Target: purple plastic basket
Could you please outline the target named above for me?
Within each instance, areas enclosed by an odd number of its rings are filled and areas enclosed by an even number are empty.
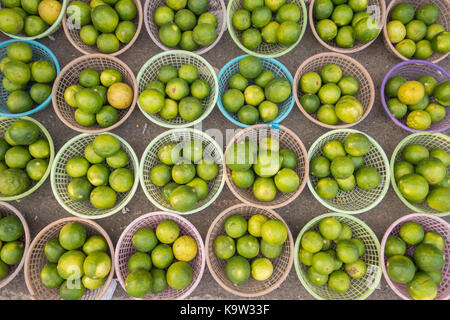
[[[385,87],[387,82],[391,77],[398,76],[403,76],[407,81],[415,80],[424,75],[429,75],[433,77],[440,83],[450,80],[450,74],[444,69],[436,64],[422,60],[410,60],[408,61],[402,62],[393,67],[386,75],[381,86],[381,99],[383,107],[388,115],[395,124],[405,130],[412,132],[429,132],[434,133],[446,131],[450,128],[450,112],[447,112],[445,118],[439,122],[433,123],[428,130],[423,131],[410,128],[406,125],[406,116],[401,119],[396,119],[391,113],[387,105],[388,98],[385,94]],[[434,102],[434,97],[430,100]]]
[[[407,215],[397,220],[388,228],[383,237],[381,244],[381,262],[383,274],[387,282],[393,291],[400,297],[405,300],[412,300],[412,299],[407,291],[406,285],[392,281],[388,275],[386,268],[386,264],[385,247],[387,239],[390,235],[394,235],[398,236],[401,225],[406,222],[410,221],[415,222],[421,225],[425,232],[433,231],[438,233],[445,239],[446,243],[444,252],[445,258],[445,263],[441,271],[442,273],[442,282],[438,289],[437,295],[435,300],[448,300],[450,297],[450,227],[448,223],[441,218],[432,215],[415,213],[413,214]],[[406,254],[412,255],[415,248],[409,245]]]

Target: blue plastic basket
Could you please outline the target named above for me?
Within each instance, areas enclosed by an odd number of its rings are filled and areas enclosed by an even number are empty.
[[[239,61],[249,55],[243,55],[238,57],[237,57],[227,63],[220,71],[218,76],[219,90],[219,97],[217,103],[222,114],[231,122],[241,127],[246,127],[250,126],[240,122],[236,113],[231,113],[226,110],[222,103],[222,98],[225,92],[230,88],[228,83],[230,78],[235,74],[239,72]],[[293,77],[287,68],[280,62],[272,58],[258,58],[262,61],[263,69],[272,71],[276,77],[281,77],[288,80],[293,88]],[[282,103],[277,104],[279,111],[278,115],[272,123],[281,123],[288,115],[292,109],[295,102],[293,93],[291,92],[290,96]],[[259,124],[265,123],[260,120]],[[249,85],[254,82],[249,81]]]
[[[60,71],[60,67],[57,59],[55,55],[47,47],[36,41],[29,40],[25,41],[23,40],[13,39],[0,43],[0,60],[6,56],[6,49],[8,45],[14,42],[18,42],[18,41],[27,43],[31,47],[33,54],[33,61],[40,60],[46,60],[52,63],[56,68],[56,72],[58,76]],[[0,86],[0,116],[11,117],[18,117],[29,116],[44,109],[51,101],[51,93],[49,96],[44,102],[36,106],[32,109],[26,112],[14,114],[10,113],[6,104],[8,97],[10,93],[5,90],[1,84]],[[0,82],[2,81],[4,76],[0,72]]]

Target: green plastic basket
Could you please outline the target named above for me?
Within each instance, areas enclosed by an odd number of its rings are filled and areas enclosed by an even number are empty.
[[[205,59],[198,55],[187,51],[175,50],[160,53],[154,56],[145,63],[141,68],[137,76],[138,95],[140,95],[144,90],[147,84],[151,81],[157,80],[157,73],[160,67],[164,65],[171,65],[177,68],[177,69],[184,65],[189,64],[193,65],[198,68],[199,74],[199,78],[205,81],[209,84],[211,91],[208,97],[201,100],[203,108],[203,113],[199,118],[189,123],[178,115],[176,118],[168,120],[161,117],[158,113],[154,114],[150,114],[144,111],[140,105],[138,99],[138,106],[141,111],[149,120],[158,125],[168,128],[183,128],[191,126],[204,120],[211,112],[215,107],[218,97],[218,82],[216,73],[214,69]]]
[[[287,0],[286,3],[295,3],[301,10],[301,17],[298,22],[301,28],[300,36],[296,42],[289,46],[278,44],[269,44],[262,41],[260,45],[254,50],[250,50],[243,45],[241,40],[242,32],[234,29],[232,21],[233,16],[237,11],[243,9],[243,0],[230,0],[227,7],[227,26],[230,34],[233,40],[240,49],[250,54],[258,57],[275,58],[286,54],[296,47],[304,35],[308,22],[308,16],[306,6],[303,0]]]
[[[125,167],[133,172],[134,176],[134,183],[131,189],[127,192],[121,193],[117,193],[117,199],[116,204],[113,208],[105,210],[100,210],[91,205],[90,201],[78,202],[71,200],[67,191],[67,187],[72,178],[66,173],[66,163],[72,158],[78,156],[84,156],[84,149],[89,144],[100,134],[81,134],[71,139],[62,147],[56,156],[51,171],[51,185],[54,196],[62,207],[70,213],[76,216],[87,219],[98,219],[110,216],[124,208],[136,192],[139,182],[138,172],[139,166],[138,158],[130,145],[123,138],[111,133],[107,133],[118,139],[121,145],[121,149],[127,153],[129,160],[129,164]]]
[[[164,211],[186,215],[201,211],[214,202],[221,192],[225,182],[224,173],[222,169],[223,157],[222,149],[213,138],[199,130],[188,128],[183,129],[174,129],[164,132],[152,140],[145,150],[140,161],[140,182],[146,196],[155,206]],[[192,210],[185,212],[178,212],[167,202],[162,197],[162,188],[154,185],[150,178],[150,172],[153,167],[161,162],[158,157],[158,151],[161,146],[168,142],[183,143],[192,140],[202,141],[204,149],[204,156],[214,160],[218,165],[219,171],[217,175],[213,180],[207,181],[209,189],[208,197],[198,202]]]
[[[48,167],[44,175],[41,180],[37,181],[32,181],[30,188],[25,192],[21,194],[14,196],[5,196],[0,193],[0,201],[11,201],[20,199],[25,197],[31,194],[39,188],[45,181],[49,175],[51,170],[52,164],[54,160],[55,154],[54,144],[51,136],[45,127],[41,123],[34,119],[29,117],[14,118],[6,117],[0,117],[0,137],[2,137],[8,128],[15,122],[19,120],[25,120],[30,121],[34,123],[38,126],[40,130],[39,137],[47,140],[49,144],[50,148],[50,155],[48,159]]]
[[[325,144],[332,140],[337,140],[343,143],[345,137],[352,133],[360,133],[366,136],[371,143],[370,151],[364,155],[364,166],[374,167],[380,175],[381,180],[379,186],[372,190],[364,190],[356,186],[353,190],[346,192],[340,190],[335,198],[329,199],[323,199],[315,191],[315,187],[319,179],[310,174],[307,184],[311,192],[318,201],[327,208],[337,212],[349,214],[359,214],[370,210],[380,203],[388,191],[390,178],[389,161],[381,146],[372,138],[363,132],[351,129],[340,129],[326,133],[317,139],[308,152],[309,161],[314,158],[323,154],[322,149]]]
[[[395,192],[401,201],[414,212],[431,214],[442,217],[450,215],[450,212],[441,212],[429,207],[426,201],[420,204],[413,204],[404,198],[397,186],[394,175],[394,166],[397,161],[403,160],[402,152],[405,147],[412,144],[419,144],[425,146],[429,150],[436,148],[441,148],[449,153],[450,153],[450,136],[440,133],[415,133],[408,136],[401,141],[394,150],[390,162],[391,182]],[[447,169],[447,174],[450,174],[450,165]]]
[[[297,275],[302,284],[309,293],[317,299],[324,300],[363,300],[370,296],[378,286],[381,279],[382,273],[380,258],[380,244],[376,236],[368,225],[359,219],[351,215],[336,213],[328,213],[316,217],[304,226],[297,237],[294,250],[294,264]],[[319,222],[325,217],[334,217],[339,221],[348,225],[352,231],[352,237],[360,239],[365,244],[365,253],[360,259],[366,263],[367,267],[367,271],[365,276],[361,278],[350,278],[350,289],[344,293],[337,293],[331,290],[328,285],[318,286],[313,285],[308,278],[307,273],[307,267],[300,262],[298,253],[301,246],[301,239],[304,233],[311,230],[318,231]],[[335,249],[336,245],[333,241],[331,248]]]

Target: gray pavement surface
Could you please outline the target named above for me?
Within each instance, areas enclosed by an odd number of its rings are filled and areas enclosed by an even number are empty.
[[[400,61],[384,46],[382,35],[368,48],[351,56],[364,65],[372,77],[376,87],[376,99],[372,111],[363,122],[354,127],[372,136],[383,148],[389,159],[395,147],[409,133],[394,125],[386,114],[381,104],[379,90],[385,74]],[[53,195],[49,178],[34,194],[12,204],[24,214],[30,227],[32,237],[36,236],[39,231],[53,221],[70,216],[58,203]],[[287,206],[276,210],[286,221],[295,240],[304,225],[317,216],[330,211],[316,200],[306,186],[297,199]],[[148,144],[158,135],[167,130],[150,122],[137,107],[130,118],[123,124],[112,132],[126,139],[134,149],[139,159]],[[386,229],[397,219],[412,212],[399,200],[391,186],[386,196],[376,208],[357,216],[370,226],[380,241]],[[126,207],[130,210],[125,214],[119,212],[112,216],[97,221],[109,234],[115,244],[128,224],[141,215],[149,212],[158,211],[145,196],[140,186],[135,195]],[[204,240],[211,223],[220,212],[239,202],[226,185],[215,203],[205,210],[185,217],[195,225]],[[152,41],[143,27],[136,43],[126,52],[118,57],[130,67],[136,75],[147,60],[161,51]],[[308,26],[304,37],[295,49],[278,59],[294,74],[301,63],[312,55],[328,51],[317,42]],[[300,138],[308,149],[327,130],[312,123],[295,107],[282,124],[293,130]],[[79,134],[63,124],[57,117],[51,104],[46,109],[32,116],[46,126],[53,138],[56,152],[70,139]],[[314,299],[304,288],[297,277],[293,265],[289,275],[279,288],[258,299],[295,300]],[[225,32],[220,42],[214,49],[203,55],[211,65],[219,69],[232,59],[244,53],[233,42],[228,32]],[[61,68],[82,54],[68,42],[62,28],[50,37],[39,41],[49,47],[58,58]],[[217,284],[206,267],[200,283],[188,299],[243,299],[227,292]],[[23,270],[9,285],[0,290],[0,299],[31,299],[25,284]],[[224,132],[228,128],[237,128],[222,115],[217,107],[202,124],[204,130],[211,128],[218,128]],[[395,300],[399,298],[389,287],[383,277],[379,287],[368,299],[381,300]],[[119,284],[112,299],[130,299]],[[450,58],[439,63],[445,70],[450,70]],[[9,40],[2,33],[0,41]],[[148,126],[143,134],[144,125]]]

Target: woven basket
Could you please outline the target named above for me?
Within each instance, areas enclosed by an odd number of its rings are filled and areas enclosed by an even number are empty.
[[[41,284],[40,275],[42,269],[48,262],[45,256],[44,249],[47,242],[52,239],[58,238],[60,230],[67,224],[73,222],[82,224],[86,229],[87,237],[94,235],[101,235],[107,241],[109,249],[109,255],[113,260],[114,254],[114,246],[109,236],[103,228],[93,221],[72,217],[58,220],[50,224],[41,230],[33,240],[26,256],[24,271],[26,285],[34,300],[60,300],[59,289],[48,289]],[[114,265],[112,264],[110,273],[103,286],[95,290],[87,290],[81,300],[100,300],[106,292],[113,278],[114,272]]]
[[[383,80],[381,87],[381,101],[385,111],[394,123],[401,128],[410,132],[424,132],[424,131],[416,130],[411,128],[406,125],[406,117],[399,120],[394,117],[389,110],[387,103],[390,98],[385,95],[385,88],[389,79],[395,76],[401,76],[408,80],[415,80],[424,75],[429,75],[433,77],[440,83],[447,81],[450,81],[450,74],[443,68],[433,63],[422,60],[411,60],[409,61],[401,62],[392,68],[386,75]],[[430,128],[425,131],[434,133],[446,131],[450,128],[450,115],[448,111],[444,119],[438,122],[431,124]],[[434,102],[434,97],[430,100]]]
[[[97,209],[88,201],[78,202],[71,200],[67,191],[67,187],[72,178],[66,173],[66,165],[69,160],[74,157],[84,157],[84,150],[87,145],[94,141],[98,134],[81,134],[68,141],[60,150],[56,156],[54,163],[51,169],[51,185],[54,196],[62,207],[70,213],[81,218],[90,219],[98,219],[110,216],[124,208],[132,198],[136,191],[139,183],[138,169],[139,167],[138,159],[132,147],[122,138],[112,133],[107,133],[118,139],[121,145],[121,149],[127,153],[129,159],[129,163],[125,168],[129,169],[134,175],[134,182],[132,188],[127,192],[121,193],[117,193],[117,200],[115,205],[112,209],[102,210]]]
[[[371,110],[375,100],[375,87],[372,78],[366,69],[359,62],[352,58],[343,54],[328,52],[318,54],[309,58],[302,63],[297,70],[294,79],[294,83],[293,90],[296,103],[298,107],[305,117],[320,126],[330,129],[337,129],[348,128],[354,126],[362,121],[367,117]],[[316,113],[312,114],[308,113],[303,107],[300,102],[300,99],[303,95],[299,86],[299,82],[303,74],[310,72],[320,73],[320,70],[325,66],[330,64],[336,64],[341,68],[344,76],[352,76],[358,80],[360,87],[355,97],[362,105],[364,109],[364,113],[359,121],[347,124],[342,122],[336,125],[330,125],[320,122],[317,118]]]
[[[446,216],[450,215],[450,212],[441,212],[429,207],[426,201],[421,204],[414,204],[405,199],[398,187],[394,175],[394,166],[396,162],[403,160],[403,149],[407,146],[413,144],[419,144],[425,147],[429,150],[436,148],[441,148],[449,153],[450,153],[450,136],[443,134],[416,133],[408,136],[401,141],[394,150],[390,160],[391,182],[394,190],[401,201],[414,212],[426,213],[437,216]],[[450,167],[447,167],[447,173],[450,174]]]
[[[206,259],[209,270],[214,278],[222,288],[236,295],[249,298],[253,298],[267,294],[278,288],[284,281],[287,277],[291,269],[294,258],[294,243],[292,235],[288,227],[288,237],[286,241],[282,252],[279,257],[271,260],[274,269],[271,277],[264,281],[258,281],[250,277],[247,282],[238,286],[234,286],[230,280],[226,277],[225,270],[226,261],[217,257],[214,252],[213,245],[214,241],[217,236],[225,234],[224,227],[226,219],[232,215],[240,215],[248,220],[252,215],[260,214],[265,216],[270,219],[276,219],[281,221],[286,225],[285,221],[274,211],[270,209],[259,208],[245,204],[238,204],[227,209],[219,214],[212,223],[207,233],[205,245],[207,251],[207,255]],[[261,253],[256,257],[263,257]]]
[[[232,170],[223,161],[223,170],[225,174],[226,183],[233,194],[241,201],[246,204],[265,209],[273,209],[282,207],[287,205],[296,199],[305,187],[309,171],[309,163],[307,159],[307,151],[299,137],[293,131],[282,125],[278,126],[266,125],[263,124],[251,126],[238,132],[233,138],[227,147],[227,151],[233,144],[248,140],[258,143],[262,138],[269,137],[279,140],[280,149],[286,149],[290,150],[296,154],[298,161],[296,168],[294,170],[298,175],[300,182],[298,189],[294,192],[288,193],[277,192],[276,198],[272,201],[268,202],[259,201],[254,197],[252,188],[244,189],[237,187],[233,182],[231,178]]]
[[[229,32],[233,40],[240,49],[247,53],[258,57],[275,58],[286,54],[295,48],[301,40],[305,32],[307,24],[307,13],[306,6],[303,0],[286,0],[286,3],[294,3],[301,9],[301,17],[298,23],[301,28],[301,32],[297,42],[289,46],[278,44],[269,44],[262,41],[256,50],[250,50],[243,45],[241,40],[242,36],[242,31],[235,30],[232,23],[233,15],[239,10],[243,9],[243,0],[229,0],[227,8],[227,23]]]
[[[25,197],[31,194],[39,188],[45,181],[50,174],[51,168],[55,155],[55,151],[53,141],[49,133],[45,127],[39,122],[30,117],[14,118],[0,117],[0,136],[3,136],[7,129],[15,122],[19,120],[25,120],[30,121],[37,125],[40,128],[39,137],[47,140],[49,144],[50,150],[50,155],[48,159],[48,167],[44,175],[41,180],[37,181],[31,181],[31,185],[29,189],[25,192],[15,196],[5,196],[0,193],[0,201],[8,201],[17,200]]]
[[[61,121],[70,128],[79,132],[88,133],[99,133],[109,131],[121,125],[131,114],[134,109],[137,99],[137,85],[136,80],[132,71],[124,62],[114,57],[101,54],[93,54],[79,57],[64,67],[55,81],[52,90],[52,102],[55,112]],[[67,104],[64,98],[64,91],[70,86],[79,83],[79,75],[85,68],[92,68],[100,72],[109,69],[114,69],[120,72],[123,78],[122,82],[128,84],[132,89],[134,93],[133,100],[129,108],[118,110],[119,116],[119,121],[111,126],[104,128],[97,124],[93,126],[87,127],[82,126],[75,121],[74,113],[76,109]]]
[[[17,216],[20,220],[22,224],[24,231],[24,235],[17,240],[24,242],[24,253],[20,263],[13,266],[9,266],[8,275],[0,281],[0,288],[4,287],[16,277],[21,270],[23,266],[25,261],[25,257],[28,251],[29,246],[31,237],[28,225],[24,217],[16,208],[9,204],[5,202],[0,202],[0,213],[2,217],[11,216]]]
[[[225,117],[233,123],[241,127],[246,127],[250,126],[239,121],[237,114],[228,112],[223,105],[222,98],[226,91],[230,89],[229,84],[230,78],[235,74],[239,73],[239,62],[248,55],[244,55],[233,59],[226,64],[220,71],[218,76],[219,88],[219,96],[217,104],[220,110]],[[263,66],[263,70],[271,70],[276,77],[280,77],[288,80],[293,87],[293,81],[292,76],[288,69],[280,62],[271,58],[260,58]],[[277,117],[274,119],[273,123],[281,123],[288,115],[292,109],[294,104],[294,98],[292,92],[289,97],[284,102],[277,104],[279,112]],[[249,85],[254,83],[249,81]],[[265,123],[260,120],[259,123]]]
[[[381,179],[380,183],[375,189],[369,190],[363,190],[356,185],[353,190],[346,192],[339,190],[337,196],[331,199],[323,199],[315,192],[315,187],[319,179],[313,175],[309,175],[308,186],[311,192],[318,201],[327,208],[337,212],[348,214],[357,214],[369,211],[378,205],[382,200],[388,191],[390,179],[389,161],[381,146],[372,138],[363,132],[350,129],[342,129],[328,132],[317,139],[308,151],[309,161],[315,157],[323,155],[322,149],[325,144],[332,140],[337,140],[343,143],[344,139],[350,134],[354,133],[358,133],[362,134],[368,138],[371,144],[369,152],[364,155],[364,166],[374,167],[378,172]]]
[[[384,42],[389,51],[399,58],[405,61],[409,60],[408,58],[399,53],[389,39],[387,31],[387,25],[390,21],[390,12],[397,4],[404,3],[409,3],[414,6],[415,10],[416,10],[421,6],[425,4],[433,4],[437,6],[440,10],[440,14],[438,20],[434,23],[441,24],[446,30],[450,30],[450,0],[416,0],[412,1],[398,0],[391,0],[387,8],[386,13],[386,21],[383,28]],[[449,53],[443,54],[437,53],[433,53],[427,60],[434,63],[438,63],[448,57]]]
[[[162,6],[166,6],[165,0],[146,0],[144,6],[144,21],[145,27],[149,35],[155,44],[160,48],[165,51],[171,50],[175,49],[166,46],[160,41],[158,33],[159,32],[159,28],[154,21],[153,16],[154,12],[157,8]],[[217,36],[215,41],[210,45],[206,47],[202,47],[192,52],[196,54],[201,55],[209,51],[216,46],[219,42],[221,38],[227,27],[226,22],[226,8],[225,4],[223,0],[209,0],[209,4],[210,3],[208,12],[214,14],[217,18],[218,26],[217,24],[216,32]]]
[[[193,271],[193,279],[189,286],[181,290],[176,290],[169,287],[165,290],[157,294],[150,293],[146,296],[136,300],[181,300],[187,298],[195,289],[198,285],[203,275],[205,267],[205,249],[202,238],[195,226],[186,219],[176,214],[164,212],[153,212],[141,216],[130,223],[126,229],[122,233],[117,243],[114,261],[118,279],[123,289],[125,290],[125,280],[129,273],[127,265],[128,260],[133,254],[137,252],[132,243],[132,237],[137,230],[144,227],[148,227],[155,230],[158,224],[165,220],[172,220],[180,227],[180,235],[187,235],[191,237],[196,241],[198,249],[196,257],[192,260],[188,262],[192,267]]]
[[[84,54],[90,54],[101,53],[99,49],[95,46],[91,46],[86,44],[81,40],[80,35],[80,30],[81,28],[78,24],[78,26],[67,19],[67,15],[64,14],[62,22],[65,35],[71,44],[79,51]],[[142,27],[143,17],[142,8],[141,4],[139,0],[134,0],[137,10],[137,16],[132,21],[136,27],[136,32],[134,36],[130,42],[126,44],[119,42],[120,44],[119,50],[113,53],[107,55],[111,56],[117,56],[123,53],[127,50],[134,44],[138,37]],[[91,0],[77,0],[89,4]],[[68,5],[70,5],[70,2],[74,0],[68,0]]]
[[[205,133],[195,129],[186,128],[184,129],[175,129],[167,131],[154,138],[146,148],[142,156],[140,163],[140,181],[142,189],[149,200],[157,207],[162,210],[185,215],[195,213],[207,208],[214,202],[221,192],[225,183],[221,166],[223,159],[222,149],[215,140]],[[175,211],[171,205],[162,198],[162,188],[154,185],[150,178],[151,169],[161,162],[158,157],[158,151],[160,147],[169,142],[173,142],[182,144],[191,140],[195,140],[202,141],[204,149],[204,155],[214,160],[218,164],[219,172],[215,178],[207,182],[209,191],[208,196],[204,199],[198,202],[192,210],[185,212],[181,212]]]
[[[392,290],[400,297],[405,300],[412,300],[412,299],[407,291],[405,284],[398,283],[391,280],[387,272],[386,266],[387,258],[385,255],[385,247],[387,239],[390,235],[398,236],[401,225],[406,222],[415,222],[421,225],[425,232],[433,231],[439,233],[445,240],[445,248],[444,252],[445,258],[445,264],[442,269],[442,284],[438,287],[438,291],[435,300],[448,300],[450,297],[450,226],[445,220],[431,215],[425,214],[413,213],[405,216],[397,220],[389,226],[383,237],[381,244],[381,264],[384,277]],[[406,253],[407,254],[412,256],[415,247],[409,246]]]
[[[51,62],[55,66],[57,75],[60,71],[60,67],[57,59],[50,49],[36,41],[9,40],[0,43],[0,60],[4,58],[7,54],[6,50],[9,44],[19,41],[24,42],[28,44],[32,50],[33,54],[33,60],[45,60]],[[28,116],[33,114],[44,109],[50,103],[51,99],[51,95],[42,103],[36,106],[32,109],[26,112],[14,114],[10,112],[7,106],[7,100],[10,93],[5,90],[2,85],[0,88],[0,116],[13,117],[17,117]],[[3,73],[0,72],[0,83],[4,77]]]
[[[305,225],[300,232],[295,242],[294,257],[294,263],[297,275],[305,289],[315,298],[321,300],[363,300],[370,296],[378,286],[381,279],[382,273],[380,262],[380,244],[376,236],[368,225],[361,220],[353,216],[344,214],[334,213],[326,213],[315,218]],[[311,283],[307,275],[307,266],[303,265],[300,261],[298,253],[301,246],[301,239],[306,231],[318,231],[319,222],[326,217],[334,217],[339,221],[348,225],[352,229],[352,238],[357,238],[363,242],[365,246],[365,253],[360,259],[366,263],[367,267],[366,275],[361,278],[354,278],[350,277],[350,286],[349,290],[343,293],[337,293],[331,290],[328,285],[316,286]],[[333,242],[331,248],[335,249],[337,245]]]
[[[213,68],[205,59],[198,55],[187,51],[175,50],[160,53],[149,59],[141,68],[137,76],[137,83],[139,95],[144,90],[147,84],[151,81],[157,80],[157,73],[161,66],[166,65],[171,65],[177,68],[177,69],[184,65],[189,64],[197,67],[199,74],[199,79],[206,81],[209,85],[211,90],[208,97],[201,100],[203,108],[203,113],[196,121],[188,122],[178,115],[176,118],[169,120],[162,118],[158,113],[154,114],[150,114],[144,111],[138,103],[138,105],[143,114],[151,121],[156,124],[167,128],[183,128],[191,126],[204,120],[211,112],[215,106],[218,96],[218,88],[217,75]]]

